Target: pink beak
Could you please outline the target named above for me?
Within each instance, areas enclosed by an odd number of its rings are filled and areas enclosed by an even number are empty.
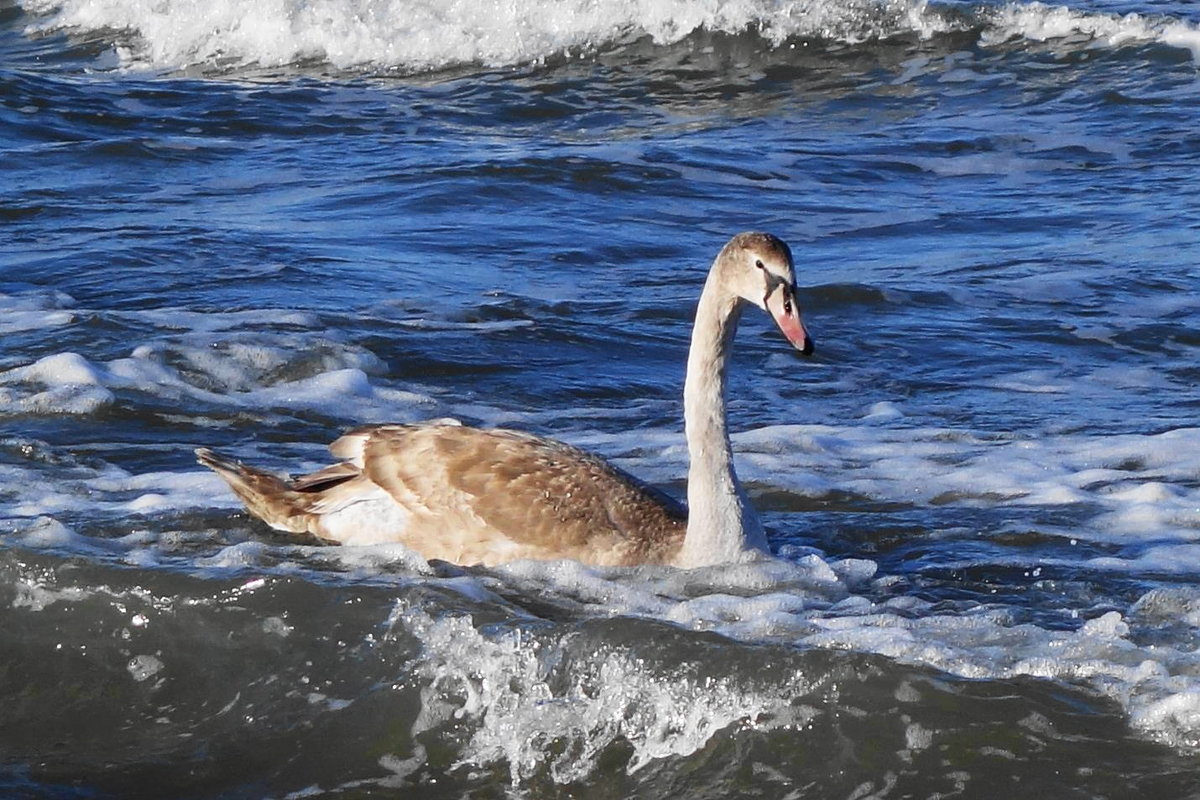
[[[814,349],[814,341],[809,335],[794,306],[790,314],[782,309],[771,308],[771,314],[780,330],[791,344],[804,355],[811,355]]]

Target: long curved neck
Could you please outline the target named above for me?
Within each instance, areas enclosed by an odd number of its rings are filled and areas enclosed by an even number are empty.
[[[728,355],[742,310],[742,300],[721,288],[715,269],[709,276],[698,305],[688,358],[684,392],[685,431],[690,460],[687,493],[689,511],[686,536],[676,564],[687,567],[744,559],[749,553],[766,550],[765,536],[760,522],[736,477],[725,415],[725,396]]]

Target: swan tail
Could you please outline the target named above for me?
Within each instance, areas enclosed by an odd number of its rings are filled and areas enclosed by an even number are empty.
[[[297,490],[293,484],[271,473],[225,457],[207,448],[197,448],[195,452],[198,463],[211,469],[222,478],[245,505],[250,513],[275,529],[287,532],[319,534],[317,530],[319,515],[315,513],[313,507],[314,495],[310,492]]]

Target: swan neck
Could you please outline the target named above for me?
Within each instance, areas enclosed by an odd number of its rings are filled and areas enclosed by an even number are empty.
[[[765,538],[761,525],[737,479],[726,421],[725,402],[728,357],[743,307],[742,298],[721,289],[715,269],[710,275],[699,303],[690,346],[684,394],[685,430],[689,453],[688,494],[689,517],[686,536],[679,558],[680,566],[696,566],[744,559],[748,552],[765,550]]]

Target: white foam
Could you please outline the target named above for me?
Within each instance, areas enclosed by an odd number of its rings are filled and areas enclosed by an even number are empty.
[[[211,507],[237,508],[237,504],[219,477],[198,467],[192,472],[150,472],[134,475],[111,465],[99,467],[77,465],[48,470],[34,464],[0,464],[0,477],[6,488],[0,507],[0,517],[38,519],[46,520],[33,528],[23,527],[22,535],[27,545],[40,547],[77,546],[79,541],[63,541],[64,531],[54,519],[57,515],[82,514],[126,520],[133,515]]]
[[[1093,13],[1035,3],[1012,3],[999,8],[981,7],[965,18],[957,7],[948,12],[923,0],[815,0],[801,5],[763,0],[733,0],[699,3],[688,0],[513,0],[503,3],[441,2],[437,0],[268,0],[251,4],[228,0],[22,0],[26,10],[43,17],[31,30],[123,31],[114,49],[127,66],[177,69],[195,66],[225,69],[249,66],[275,67],[316,61],[340,68],[394,68],[415,72],[474,62],[494,66],[541,62],[549,57],[579,55],[647,36],[660,45],[670,45],[698,31],[757,34],[767,47],[781,47],[798,37],[854,42],[909,32],[926,37],[945,31],[985,26],[984,44],[999,44],[1016,37],[1037,41],[1083,36],[1092,44],[1115,46],[1131,41],[1155,41],[1196,51],[1200,36],[1193,24],[1177,20]]]
[[[1050,631],[1031,625],[1011,625],[1003,612],[985,609],[962,615],[912,615],[911,608],[901,615],[889,612],[885,605],[873,607],[858,615],[809,619],[818,632],[800,636],[800,641],[811,646],[845,648],[879,653],[904,662],[929,666],[968,678],[991,679],[1029,676],[1073,682],[1082,681],[1125,706],[1137,727],[1151,737],[1174,745],[1194,744],[1200,736],[1194,701],[1200,681],[1196,676],[1200,661],[1198,653],[1161,646],[1138,646],[1128,639],[1130,627],[1117,611],[1092,619],[1075,632]],[[1171,709],[1182,708],[1188,713],[1173,713]]]
[[[10,311],[0,312],[0,335],[32,330],[40,330],[67,325],[75,320],[75,315],[72,311],[59,310],[55,311]]]
[[[168,68],[234,62],[245,65],[279,66],[315,60],[346,68],[368,65],[420,70],[474,62],[497,66],[540,61],[550,56],[588,51],[645,34],[661,45],[673,43],[700,29],[733,33],[756,30],[776,46],[791,36],[830,36],[846,40],[860,40],[910,26],[936,27],[936,20],[923,14],[924,2],[900,0],[817,1],[800,10],[765,0],[735,0],[719,3],[696,3],[685,0],[646,0],[601,2],[530,0],[488,4],[431,0],[326,0],[319,2],[272,0],[249,5],[231,0],[198,3],[187,0],[25,0],[24,7],[32,12],[51,16],[39,28],[131,31],[139,36],[133,48],[118,50],[127,61]]]
[[[1114,571],[1174,575],[1193,575],[1200,574],[1200,544],[1181,544],[1177,545],[1162,545],[1151,547],[1135,555],[1127,555],[1120,557],[1100,557],[1088,560],[1087,567],[1094,569],[1106,569]]]
[[[369,545],[353,545],[334,547],[315,547],[305,550],[306,558],[310,562],[330,565],[344,572],[353,579],[366,580],[383,574],[422,575],[433,575],[434,571],[426,559],[411,549],[396,543]],[[445,587],[457,591],[472,600],[480,602],[499,602],[499,598],[477,582],[450,579],[445,582]]]
[[[64,589],[58,590],[48,588],[31,581],[21,581],[14,585],[15,596],[11,604],[13,608],[21,608],[33,611],[41,611],[50,606],[60,602],[79,602],[88,598],[92,594],[87,590],[76,587],[68,587]]]
[[[244,541],[223,548],[213,555],[197,559],[196,563],[201,566],[237,570],[245,567],[262,565],[264,556],[270,550],[265,543],[257,541]]]
[[[131,356],[97,364],[76,353],[61,353],[0,373],[0,413],[57,414],[91,415],[117,402],[116,391],[138,392],[174,401],[182,397],[210,406],[255,410],[311,410],[339,418],[347,411],[347,398],[352,398],[356,419],[363,421],[402,420],[428,415],[420,411],[436,407],[429,397],[413,392],[376,386],[360,366],[338,368],[341,363],[360,363],[376,371],[382,364],[373,356],[349,350],[318,365],[333,368],[308,377],[273,382],[269,373],[293,359],[307,358],[300,342],[290,351],[276,351],[264,345],[228,348],[230,354],[222,358],[212,349],[180,345],[172,347],[187,371],[165,361],[160,347],[143,346],[135,348]]]
[[[1107,436],[1082,434],[1011,438],[977,436],[965,431],[934,428],[890,428],[864,425],[857,427],[807,426],[773,426],[734,435],[735,448],[740,451],[739,476],[762,489],[781,490],[807,497],[825,488],[883,502],[973,506],[1019,505],[1078,506],[1094,510],[1089,524],[1072,533],[1076,538],[1120,543],[1161,540],[1200,540],[1200,489],[1194,485],[1194,476],[1200,473],[1200,429],[1186,428],[1156,434]]]
[[[359,420],[401,420],[428,414],[417,410],[434,404],[424,394],[376,386],[370,377],[385,374],[386,364],[366,348],[339,340],[337,331],[327,331],[318,316],[310,312],[273,309],[201,313],[178,308],[98,312],[69,309],[75,302],[64,293],[24,288],[0,296],[0,331],[39,328],[72,322],[77,315],[103,317],[155,327],[154,339],[133,346],[127,356],[101,361],[76,352],[61,352],[0,372],[0,414],[93,415],[116,404],[120,393],[137,393],[176,403],[183,398],[203,405],[242,410],[284,409],[313,411],[339,416],[346,411],[345,398],[352,397]],[[303,329],[305,333],[279,332],[279,325]]]
[[[0,335],[31,331],[43,330],[68,325],[75,321],[77,315],[69,308],[74,302],[70,296],[62,292],[33,289],[24,287],[14,293],[0,292]]]
[[[46,357],[28,366],[15,368],[0,374],[0,387],[8,385],[23,385],[33,387],[32,391],[18,394],[12,390],[0,388],[0,409],[6,407],[13,411],[38,414],[91,414],[113,403],[116,397],[103,384],[103,373],[92,366],[87,360],[75,353],[62,353]]]
[[[702,678],[685,669],[664,673],[651,668],[637,655],[616,647],[595,652],[563,672],[561,646],[518,629],[491,636],[474,627],[469,617],[435,617],[400,603],[391,622],[420,638],[424,652],[411,668],[426,680],[421,691],[422,707],[413,729],[413,735],[470,719],[475,725],[461,761],[477,763],[507,762],[515,784],[545,767],[559,784],[581,780],[593,772],[603,751],[620,741],[633,750],[627,769],[632,774],[656,759],[693,754],[719,732],[735,724],[763,730],[782,725],[804,725],[812,716],[811,710],[793,706],[791,698],[805,690],[801,675],[794,676],[795,684],[757,688],[736,676]]]
[[[290,326],[307,329],[320,329],[322,325],[318,315],[311,312],[282,308],[262,308],[237,311],[201,312],[181,307],[107,312],[114,318],[149,323],[162,330],[181,330],[196,333],[211,333],[233,330],[240,331],[259,327],[266,328],[277,328],[281,326]]]
[[[600,570],[568,562],[523,562],[495,571],[523,596],[576,601],[598,614],[648,617],[749,642],[771,642],[793,647],[855,650],[972,679],[999,680],[1025,676],[1087,686],[1121,705],[1142,734],[1171,745],[1189,747],[1200,743],[1200,652],[1161,643],[1139,644],[1134,628],[1184,624],[1200,635],[1200,601],[1195,591],[1155,589],[1132,606],[1128,616],[1109,610],[1072,631],[1015,623],[1007,609],[979,607],[957,612],[938,611],[931,603],[909,596],[874,602],[829,582],[837,567],[812,556],[803,565],[764,561],[728,575],[718,569],[686,572],[668,569]],[[814,711],[794,708],[790,699],[805,686],[756,688],[733,678],[712,681],[687,674],[666,674],[618,648],[596,650],[559,673],[569,640],[516,629],[479,628],[468,616],[437,617],[401,601],[391,621],[419,638],[425,651],[412,666],[426,681],[414,734],[470,718],[475,726],[463,759],[478,764],[507,762],[516,782],[547,766],[555,780],[567,783],[589,774],[601,752],[618,737],[627,738],[634,752],[628,769],[635,771],[654,759],[693,752],[730,724],[774,725]],[[565,756],[547,755],[546,741],[566,743]],[[847,567],[864,580],[874,566],[858,562]],[[912,731],[912,746],[921,747],[921,731]],[[485,573],[455,581],[492,580]]]
[[[1110,47],[1139,42],[1156,42],[1191,50],[1194,58],[1199,58],[1200,30],[1193,24],[1168,18],[1155,18],[1135,13],[1122,15],[1102,14],[1074,9],[1064,6],[1050,6],[1040,2],[1025,3],[1007,3],[990,15],[991,26],[984,34],[982,44],[998,44],[1015,37],[1038,41],[1060,40],[1075,37],[1083,37],[1093,44]]]

